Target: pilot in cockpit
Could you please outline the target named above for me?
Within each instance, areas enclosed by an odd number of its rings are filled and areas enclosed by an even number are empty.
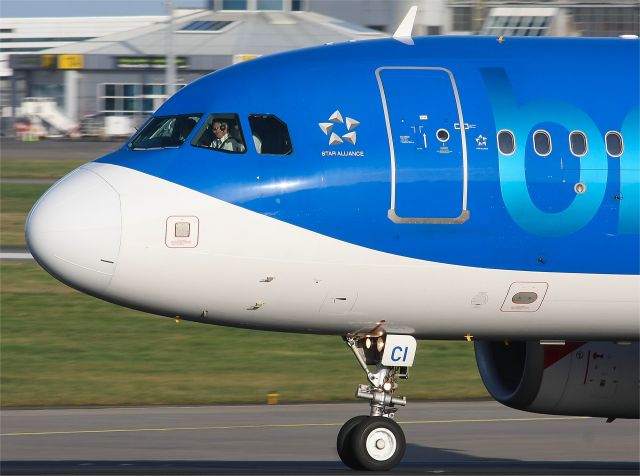
[[[212,123],[212,130],[215,137],[210,146],[215,149],[233,152],[244,152],[245,147],[230,134],[229,125],[226,121],[221,120],[217,120]]]

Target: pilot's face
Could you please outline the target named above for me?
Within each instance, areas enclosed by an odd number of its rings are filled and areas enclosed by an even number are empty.
[[[225,135],[226,131],[226,125],[222,124],[218,122],[214,122],[212,128],[213,131],[216,137],[216,138],[220,139],[221,138]]]

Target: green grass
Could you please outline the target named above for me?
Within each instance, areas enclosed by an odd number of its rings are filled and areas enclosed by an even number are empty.
[[[3,247],[10,246],[25,246],[24,231],[25,222],[28,212],[40,196],[48,189],[49,185],[45,184],[3,184],[0,188],[0,243]]]
[[[4,183],[0,187],[0,245],[4,247],[9,246],[17,246],[22,247],[26,246],[24,238],[24,224],[29,210],[41,195],[49,188],[50,184]],[[84,163],[84,161],[74,160],[56,160],[2,159],[0,163],[0,175],[1,179],[49,180],[53,182]]]
[[[85,163],[85,161],[79,160],[66,160],[62,159],[46,160],[12,159],[3,159],[0,163],[0,177],[13,179],[17,178],[24,179],[48,179],[55,180],[65,175],[74,169]]]
[[[1,376],[0,393],[2,406],[124,404],[191,404],[264,402],[269,391],[277,390],[281,402],[351,400],[357,383],[366,383],[363,375],[351,353],[338,337],[300,335],[251,331],[184,322],[178,325],[172,320],[121,308],[78,293],[57,282],[33,263],[4,263],[0,265],[2,289],[0,323]],[[408,381],[401,381],[399,393],[413,399],[472,398],[487,396],[475,367],[472,346],[464,342],[429,342],[419,342],[416,364]]]

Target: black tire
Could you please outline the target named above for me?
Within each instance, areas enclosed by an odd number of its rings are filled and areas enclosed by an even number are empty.
[[[353,433],[353,431],[364,419],[369,418],[367,415],[360,415],[352,418],[343,425],[340,430],[337,437],[337,451],[340,458],[343,463],[350,468],[356,470],[361,470],[363,469],[355,458],[353,454],[351,437]]]
[[[387,471],[399,464],[404,455],[406,448],[406,440],[403,431],[396,422],[386,417],[369,417],[361,422],[351,433],[352,453],[362,469],[372,471]],[[374,441],[377,435],[381,436],[378,440]],[[382,448],[376,447],[379,441]],[[369,446],[366,444],[369,438]]]

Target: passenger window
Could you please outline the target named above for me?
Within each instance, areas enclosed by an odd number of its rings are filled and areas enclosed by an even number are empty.
[[[498,138],[498,147],[500,152],[504,155],[512,155],[515,151],[515,138],[512,132],[508,130],[502,130],[498,132],[497,140]]]
[[[620,133],[614,131],[610,131],[606,133],[605,139],[607,152],[610,156],[615,157],[619,157],[622,155],[624,148],[623,143],[623,139]]]
[[[576,156],[579,157],[586,155],[588,149],[586,136],[583,132],[577,131],[571,132],[569,137],[571,153]]]
[[[552,147],[551,142],[551,138],[548,132],[543,130],[535,131],[533,137],[534,149],[537,154],[541,156],[548,156],[551,152]]]
[[[146,125],[135,137],[128,146],[135,150],[147,149],[174,148],[181,146],[190,134],[194,127],[201,118],[202,114],[188,114],[184,115],[155,117],[149,121]]]
[[[244,153],[246,150],[246,144],[242,132],[238,116],[235,114],[211,114],[197,133],[194,138],[191,144],[197,147],[207,148],[227,153]]]
[[[277,155],[288,155],[292,153],[292,145],[287,126],[284,122],[274,115],[268,114],[251,114],[249,118],[253,141],[257,152],[260,154]]]

